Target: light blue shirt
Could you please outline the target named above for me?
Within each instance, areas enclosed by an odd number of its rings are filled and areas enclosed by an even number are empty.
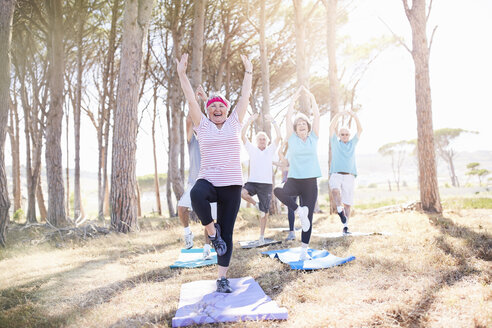
[[[357,176],[356,164],[355,157],[355,148],[358,142],[358,133],[352,139],[345,143],[338,139],[337,135],[334,133],[331,138],[331,152],[332,156],[330,168],[330,173],[344,172],[354,174],[352,175]]]
[[[288,140],[288,148],[287,157],[289,164],[288,178],[303,179],[321,177],[321,171],[318,159],[317,150],[318,137],[314,132],[310,132],[306,141],[303,141],[294,131]]]

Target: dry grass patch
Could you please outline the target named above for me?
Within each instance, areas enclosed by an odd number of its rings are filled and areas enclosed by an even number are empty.
[[[390,231],[390,236],[349,237],[332,239],[312,237],[311,248],[327,249],[337,256],[356,255],[356,260],[343,266],[311,272],[293,271],[283,264],[260,254],[261,250],[300,246],[300,233],[295,241],[260,249],[242,250],[236,243],[229,273],[231,277],[252,276],[270,297],[289,311],[289,321],[267,323],[273,327],[366,327],[371,326],[394,327],[481,327],[492,326],[491,252],[492,246],[492,214],[490,210],[458,209],[446,212],[442,217],[432,217],[416,212],[388,214],[369,214],[359,211],[349,222],[353,231]],[[143,219],[145,230],[127,235],[113,233],[84,240],[58,240],[37,245],[25,241],[29,238],[38,238],[40,231],[23,230],[9,236],[10,246],[0,251],[0,327],[169,327],[178,305],[181,284],[191,281],[216,278],[216,267],[171,270],[169,266],[175,261],[183,244],[182,229],[176,220],[153,219]],[[251,209],[243,209],[237,219],[234,241],[258,238],[258,216]],[[325,214],[315,216],[314,229],[318,233],[338,231],[342,228],[338,217]],[[270,218],[268,227],[288,227],[287,218],[281,215]],[[192,223],[196,248],[202,245],[202,227]],[[234,327],[265,327],[265,322],[247,322],[228,325]],[[282,241],[287,233],[268,229],[266,235]]]

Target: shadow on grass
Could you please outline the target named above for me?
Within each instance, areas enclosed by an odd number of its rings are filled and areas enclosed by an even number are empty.
[[[441,235],[435,238],[435,245],[448,255],[452,256],[456,261],[456,267],[448,269],[438,278],[436,283],[426,290],[419,300],[416,301],[410,310],[406,311],[399,308],[385,313],[385,315],[403,326],[418,327],[423,327],[427,326],[425,318],[436,298],[440,290],[454,285],[466,277],[479,274],[482,272],[469,265],[470,251],[478,258],[487,261],[491,261],[492,243],[491,235],[484,233],[478,233],[466,227],[458,225],[450,219],[439,216],[429,216],[429,220],[432,225],[440,231]],[[463,239],[468,249],[456,249],[453,245],[446,241],[446,236]]]
[[[164,327],[172,327],[172,319],[176,311],[169,311],[164,313],[146,313],[138,315],[133,315],[119,320],[109,326],[110,328],[125,327],[136,327],[159,326],[164,325]]]
[[[44,313],[43,306],[38,303],[42,301],[40,294],[55,291],[60,288],[60,284],[53,284],[47,288],[41,287],[53,279],[61,279],[72,274],[81,275],[88,271],[97,270],[103,266],[123,258],[129,258],[145,254],[149,251],[158,251],[177,243],[173,242],[154,246],[154,245],[139,249],[139,254],[132,250],[117,252],[113,250],[107,252],[107,256],[101,259],[86,261],[71,269],[48,275],[25,284],[5,289],[0,291],[0,327],[58,327],[62,326],[75,317],[80,316],[96,306],[108,302],[117,295],[126,290],[132,289],[143,283],[154,283],[161,282],[180,274],[179,271],[173,271],[168,267],[160,269],[151,270],[139,275],[98,288],[92,290],[81,296],[81,300],[76,304],[72,305],[73,309],[58,316],[51,316]]]

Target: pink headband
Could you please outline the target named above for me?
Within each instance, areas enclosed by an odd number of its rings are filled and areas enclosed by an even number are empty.
[[[215,97],[211,98],[211,99],[207,101],[206,107],[208,108],[211,104],[215,102],[219,102],[223,103],[226,107],[227,109],[228,107],[228,105],[225,100],[220,97]]]

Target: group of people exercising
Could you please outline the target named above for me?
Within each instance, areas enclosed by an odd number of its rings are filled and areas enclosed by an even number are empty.
[[[279,151],[279,161],[276,157],[281,141],[281,133],[278,125],[270,115],[263,117],[276,129],[276,137],[271,143],[265,131],[255,135],[256,146],[245,137],[248,128],[259,116],[253,114],[243,126],[243,121],[247,111],[252,83],[253,65],[246,56],[241,56],[245,70],[240,97],[235,108],[230,113],[230,102],[219,93],[207,97],[201,86],[194,91],[186,74],[188,55],[184,54],[176,63],[181,86],[188,104],[187,135],[190,164],[188,187],[178,204],[178,214],[184,227],[185,248],[193,248],[193,234],[189,227],[189,208],[194,210],[205,229],[204,258],[209,258],[212,245],[217,254],[218,269],[217,292],[226,293],[232,292],[227,276],[233,247],[233,229],[242,198],[256,207],[261,211],[259,244],[264,243],[264,234],[271,202],[272,186],[272,165],[279,165],[285,174],[285,184],[272,190],[275,195],[289,210],[289,240],[295,239],[294,226],[294,216],[298,217],[302,227],[300,261],[309,260],[308,249],[312,228],[312,222],[318,194],[317,179],[322,176],[318,158],[317,146],[320,126],[320,112],[314,96],[304,85],[298,89],[291,100],[286,116],[286,125],[285,147]],[[344,233],[348,234],[348,220],[353,202],[354,180],[357,175],[354,152],[362,130],[358,117],[354,112],[338,112],[330,122],[330,135],[332,156],[329,185],[342,223]],[[310,98],[312,121],[302,113],[294,114],[296,102],[303,92]],[[248,181],[243,185],[242,170],[240,156],[242,142],[250,158]],[[357,126],[357,134],[351,139],[348,127],[339,128],[339,121],[344,115],[353,118]],[[200,100],[205,101],[205,114],[201,109]],[[259,204],[253,199],[254,194],[259,198]]]

